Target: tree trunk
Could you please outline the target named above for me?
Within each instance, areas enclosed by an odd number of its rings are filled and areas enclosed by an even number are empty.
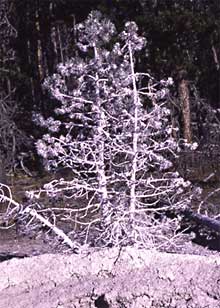
[[[132,217],[133,219],[136,208],[136,192],[137,170],[137,159],[139,136],[138,129],[139,131],[139,122],[138,124],[139,116],[140,102],[138,94],[138,90],[137,90],[135,73],[134,68],[134,61],[133,57],[131,43],[129,46],[129,52],[131,71],[133,86],[133,97],[134,101],[133,103],[134,107],[133,115],[132,113],[133,119],[133,132],[132,149],[133,155],[132,159],[131,174],[130,195],[130,209],[131,219]]]
[[[39,77],[40,81],[42,81],[44,77],[43,60],[42,42],[40,35],[41,33],[40,24],[39,11],[39,7],[37,7],[35,13],[35,27],[37,34],[37,53],[38,65],[38,69]]]
[[[0,156],[0,183],[5,184],[6,184],[6,171],[5,171],[3,159],[2,160]]]
[[[185,71],[181,71],[180,73],[179,71],[179,85],[178,89],[180,100],[181,107],[182,111],[183,123],[183,131],[184,139],[188,142],[186,143],[191,143],[192,141],[191,121],[190,105],[189,86],[188,81],[186,78],[186,73]]]
[[[102,105],[102,101],[100,97],[100,92],[98,83],[99,81],[99,77],[97,73],[95,77],[96,83],[96,98],[97,96],[96,102],[94,102],[95,107],[95,111],[97,114],[97,125],[96,132],[97,134],[94,139],[98,153],[97,154],[97,158],[98,160],[96,164],[96,169],[98,180],[98,185],[102,215],[102,220],[106,228],[111,222],[111,206],[109,200],[107,185],[107,181],[105,167],[105,139],[106,117]],[[94,50],[95,58],[99,57],[98,56],[98,51],[95,45]]]

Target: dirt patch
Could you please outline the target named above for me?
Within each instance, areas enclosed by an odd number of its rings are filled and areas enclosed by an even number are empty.
[[[113,308],[155,308],[159,307],[170,308],[178,307],[185,308],[189,307],[216,308],[220,308],[220,259],[216,257],[211,257],[158,253],[145,250],[138,250],[134,248],[124,248],[123,250],[111,249],[82,253],[81,255],[47,254],[36,257],[6,261],[0,264],[0,307],[7,307],[22,308],[26,307],[47,308],[61,307],[66,308],[82,308],[86,307]]]

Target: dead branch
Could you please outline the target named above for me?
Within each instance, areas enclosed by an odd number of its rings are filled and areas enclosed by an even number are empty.
[[[220,221],[213,218],[207,217],[209,216],[202,215],[198,213],[194,213],[194,212],[188,209],[187,209],[183,211],[183,215],[187,218],[196,222],[196,223],[209,228],[210,229],[216,232],[220,233]]]
[[[9,220],[11,217],[15,218],[15,216],[20,216],[22,219],[22,216],[30,216],[35,219],[39,221],[42,225],[46,226],[56,234],[57,236],[63,240],[63,243],[67,244],[70,248],[76,252],[78,250],[78,246],[60,229],[54,225],[47,219],[40,215],[36,210],[29,207],[25,207],[21,204],[12,199],[11,192],[10,188],[6,185],[0,183],[1,187],[0,196],[0,201],[7,202],[8,202],[8,209],[6,213],[5,214],[5,219]],[[9,197],[4,194],[4,189],[2,188],[6,188],[10,193]]]

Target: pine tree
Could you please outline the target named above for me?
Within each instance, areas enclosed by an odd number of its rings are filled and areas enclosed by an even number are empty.
[[[135,55],[144,48],[146,41],[143,37],[138,36],[138,26],[133,22],[127,22],[123,32],[117,36],[115,26],[98,11],[92,11],[84,23],[77,24],[79,56],[59,65],[56,73],[45,81],[45,86],[60,104],[54,110],[54,116],[46,119],[39,115],[34,115],[37,123],[49,130],[37,144],[38,153],[43,156],[49,169],[64,166],[70,168],[72,172],[72,178],[68,181],[61,179],[45,185],[45,189],[48,194],[54,196],[61,192],[69,198],[80,200],[83,196],[87,201],[86,209],[83,213],[84,217],[91,210],[98,212],[95,219],[87,215],[87,226],[85,240],[88,241],[88,234],[94,232],[95,228],[99,227],[99,235],[94,238],[96,245],[120,245],[135,244],[146,247],[165,244],[164,237],[169,237],[178,225],[177,219],[172,224],[166,216],[166,211],[174,211],[185,207],[190,200],[183,194],[190,184],[179,177],[178,173],[172,172],[172,157],[178,149],[177,144],[172,136],[172,129],[170,121],[170,112],[167,106],[166,99],[168,88],[173,83],[171,78],[157,82],[150,74],[135,72]],[[81,219],[75,217],[78,223]]]

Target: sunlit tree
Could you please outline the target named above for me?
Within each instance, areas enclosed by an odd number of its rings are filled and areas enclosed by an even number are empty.
[[[166,211],[174,211],[187,205],[189,200],[182,197],[189,184],[172,171],[172,157],[179,148],[172,136],[172,127],[170,123],[170,112],[166,105],[166,97],[168,93],[168,87],[172,85],[172,79],[162,80],[158,82],[148,74],[135,71],[135,56],[144,46],[146,42],[143,37],[138,36],[138,26],[133,22],[126,23],[124,30],[116,39],[116,30],[114,25],[97,11],[92,11],[86,21],[77,25],[79,56],[59,65],[56,73],[45,81],[45,86],[59,102],[54,111],[54,116],[45,119],[39,114],[35,114],[35,121],[49,131],[37,143],[38,153],[43,156],[48,168],[67,167],[72,171],[72,177],[69,181],[62,179],[45,184],[45,190],[51,197],[61,193],[67,198],[78,200],[85,198],[87,202],[83,216],[87,213],[96,212],[95,217],[87,215],[87,221],[81,224],[88,225],[87,234],[99,226],[99,236],[94,240],[98,244],[106,245],[137,244],[144,246],[149,246],[168,235],[168,230],[173,223],[169,225],[168,221],[165,217]],[[80,225],[80,214],[76,220]]]

